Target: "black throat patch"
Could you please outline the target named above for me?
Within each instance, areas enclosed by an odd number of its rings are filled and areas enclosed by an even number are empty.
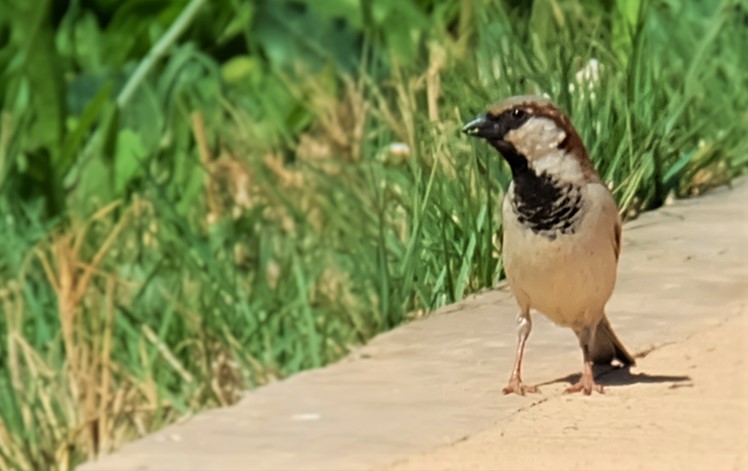
[[[514,195],[511,201],[512,207],[520,223],[535,233],[553,240],[560,235],[574,233],[581,218],[581,188],[573,183],[563,183],[556,178],[546,173],[537,174],[529,165],[526,157],[517,151],[513,145],[505,141],[493,141],[491,145],[500,152],[511,168],[514,184]]]
[[[545,173],[538,175],[531,169],[527,168],[524,172],[514,172],[514,196],[511,201],[512,207],[517,216],[519,222],[537,234],[544,236],[552,240],[562,234],[571,234],[575,232],[581,217],[581,188],[571,183],[562,183],[555,178]]]

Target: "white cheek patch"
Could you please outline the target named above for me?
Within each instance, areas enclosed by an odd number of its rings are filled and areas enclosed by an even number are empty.
[[[505,139],[513,144],[520,153],[530,158],[543,155],[552,150],[557,149],[559,144],[566,138],[566,134],[564,130],[558,127],[554,121],[548,118],[532,117],[517,129],[511,130],[506,134]]]
[[[567,155],[564,151],[555,148],[555,151],[550,152],[543,156],[534,160],[530,161],[530,165],[538,175],[545,173],[553,176],[565,181],[581,181],[583,178],[582,170],[577,159]]]
[[[518,152],[527,157],[530,164],[537,174],[545,173],[567,181],[577,181],[583,178],[582,170],[577,159],[566,155],[566,152],[558,148],[566,137],[566,132],[557,126],[555,122],[549,118],[531,117],[526,123],[519,128],[506,133],[505,139],[514,145]]]

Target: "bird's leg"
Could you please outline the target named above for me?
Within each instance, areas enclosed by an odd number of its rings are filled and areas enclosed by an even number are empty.
[[[515,393],[521,395],[525,395],[525,393],[537,393],[541,391],[535,386],[528,386],[522,383],[521,376],[521,369],[523,358],[525,345],[532,328],[532,323],[528,309],[523,309],[518,316],[517,320],[518,324],[518,343],[516,356],[514,366],[508,385],[503,390],[503,394]]]
[[[581,377],[579,381],[566,389],[565,393],[582,392],[586,395],[590,395],[593,390],[599,393],[604,393],[603,387],[595,382],[592,369],[592,362],[590,358],[590,346],[593,340],[592,336],[595,329],[589,327],[585,327],[579,336],[580,343],[583,353],[584,364]]]

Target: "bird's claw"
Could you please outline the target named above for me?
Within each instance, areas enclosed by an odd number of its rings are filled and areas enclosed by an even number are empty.
[[[577,392],[582,392],[586,395],[590,395],[594,391],[601,394],[604,394],[604,390],[603,386],[596,383],[593,378],[589,377],[583,376],[578,382],[570,386],[565,390],[565,394],[569,394]]]
[[[513,378],[506,387],[502,390],[505,395],[513,393],[523,396],[527,393],[540,393],[539,387],[535,386],[530,386],[523,383],[517,378]]]

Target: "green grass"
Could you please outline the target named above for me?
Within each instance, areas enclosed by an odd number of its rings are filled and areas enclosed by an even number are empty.
[[[496,235],[502,228],[497,209],[510,174],[493,150],[460,135],[459,128],[490,102],[515,94],[546,93],[569,111],[605,181],[610,182],[626,216],[661,205],[670,196],[690,196],[729,181],[748,165],[748,49],[748,8],[741,2],[610,1],[448,2],[378,0],[373,2],[308,2],[307,8],[241,2],[206,3],[187,15],[188,2],[138,3],[87,10],[74,1],[68,9],[7,7],[13,15],[0,16],[0,106],[0,241],[0,469],[65,469],[196,410],[234,403],[243,389],[334,361],[372,336],[495,283],[503,275]],[[143,59],[172,24],[188,26],[160,59]],[[139,64],[151,67],[130,97],[117,104],[117,95]],[[600,64],[596,81],[576,79],[592,58]]]

